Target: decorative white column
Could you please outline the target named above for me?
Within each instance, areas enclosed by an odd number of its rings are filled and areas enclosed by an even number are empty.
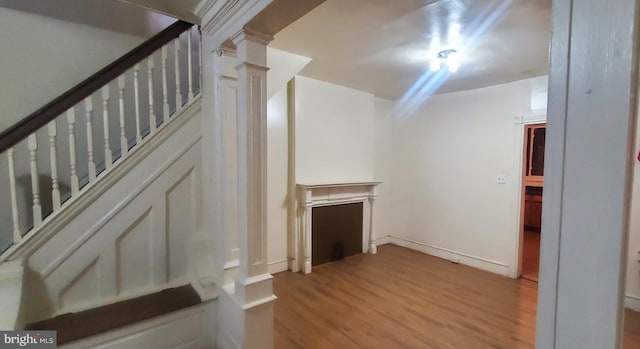
[[[378,195],[378,191],[377,186],[371,187],[371,194],[368,199],[369,207],[369,220],[370,218],[369,227],[369,254],[376,254],[377,252],[376,237],[374,223],[375,222],[374,217],[375,212],[374,207],[375,200]]]
[[[303,252],[303,258],[302,271],[306,274],[311,273],[312,265],[312,237],[311,233],[312,227],[312,210],[313,206],[312,191],[310,190],[305,190],[303,196],[304,194],[304,200],[300,201],[303,203],[303,211],[302,215],[303,223],[303,232],[300,239],[302,242],[304,247]]]
[[[212,346],[220,349],[239,348],[273,348],[273,300],[271,276],[266,273],[265,199],[266,155],[266,45],[272,37],[238,31],[272,0],[220,1],[210,1],[196,12],[201,19],[202,39],[201,53],[202,75],[202,179],[203,233],[194,242],[196,274],[203,286],[215,284],[218,297],[213,317],[217,318],[217,329],[212,329]],[[233,40],[238,52],[237,74],[230,68],[235,63],[230,51],[220,48],[234,32]],[[242,81],[235,81],[236,74],[240,76]]]
[[[234,282],[239,262],[238,239],[238,192],[237,169],[238,165],[237,140],[237,127],[236,123],[238,98],[237,93],[237,81],[235,67],[236,51],[228,48],[217,48],[214,52],[215,92],[217,102],[215,106],[215,141],[216,175],[217,191],[222,199],[218,219],[224,238],[218,254],[224,270],[224,275],[221,284],[226,285]]]
[[[203,84],[201,88],[202,102],[202,189],[201,193],[202,201],[202,232],[195,235],[192,244],[192,255],[196,282],[192,283],[203,299],[210,299],[217,296],[223,279],[223,263],[220,259],[219,249],[224,249],[224,222],[222,218],[221,208],[225,199],[220,192],[221,182],[224,170],[219,163],[220,153],[224,150],[217,143],[222,132],[218,125],[218,115],[216,111],[217,99],[216,82],[217,72],[215,68],[215,55],[211,47],[209,35],[202,35]],[[180,108],[180,102],[178,98],[176,108]]]
[[[266,80],[267,75],[266,58],[266,46],[273,37],[244,29],[231,38],[236,47],[238,64],[236,68],[238,77],[236,134],[237,138],[237,221],[238,255],[239,263],[234,282],[224,286],[220,299],[220,309],[219,320],[222,326],[219,343],[222,348],[232,347],[252,349],[269,349],[273,347],[273,301],[276,297],[272,294],[272,277],[267,271],[266,202]]]

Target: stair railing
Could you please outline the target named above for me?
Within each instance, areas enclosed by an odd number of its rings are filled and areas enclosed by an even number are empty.
[[[198,97],[201,84],[201,42],[199,32],[191,23],[178,21],[161,32],[11,127],[0,133],[0,197],[5,199],[0,201],[0,253],[18,245],[34,234],[50,219],[94,183],[125,159],[159,129],[163,127]]]

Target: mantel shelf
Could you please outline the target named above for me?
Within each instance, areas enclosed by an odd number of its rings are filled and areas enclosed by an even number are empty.
[[[381,181],[364,181],[362,182],[349,182],[327,183],[319,183],[309,184],[301,183],[295,184],[299,187],[303,187],[308,189],[325,188],[339,187],[362,186],[374,186],[378,185],[382,183]]]

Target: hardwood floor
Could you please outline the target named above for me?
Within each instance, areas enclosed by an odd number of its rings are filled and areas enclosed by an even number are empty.
[[[447,261],[394,245],[379,246],[378,254],[374,256],[365,254],[354,256],[342,261],[316,266],[311,274],[285,272],[274,275],[274,292],[279,298],[275,303],[275,348],[435,348],[468,349],[500,348],[509,349],[534,347],[537,294],[537,284],[527,280],[514,280]],[[625,331],[625,349],[640,348],[640,315],[634,321],[626,321],[629,329]]]
[[[539,274],[540,237],[541,238],[540,232],[530,231],[525,230],[523,236],[522,274],[522,278],[533,281],[538,282]]]

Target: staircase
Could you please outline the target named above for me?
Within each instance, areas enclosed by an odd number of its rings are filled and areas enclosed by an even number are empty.
[[[194,283],[193,244],[202,227],[200,190],[201,182],[201,40],[199,30],[190,23],[179,21],[24,119],[0,134],[0,194],[4,198],[0,210],[0,329],[56,329],[60,343],[73,347],[144,347],[155,341],[170,346],[205,348],[212,343],[214,301],[217,297],[214,284]]]
[[[179,21],[21,121],[0,134],[0,153],[7,166],[3,172],[0,193],[10,200],[4,201],[8,208],[0,211],[0,262],[18,256],[22,246],[41,230],[65,208],[76,202],[80,195],[97,184],[104,176],[123,162],[153,136],[196,100],[200,89],[199,39],[189,23]]]
[[[199,29],[181,20],[0,134],[0,245],[0,330],[57,330],[63,348],[273,348],[273,310],[272,277],[268,272],[266,218],[266,171],[267,99],[303,68],[310,59],[280,51],[266,52],[271,36],[319,4],[324,0],[250,0],[134,1],[144,7],[200,24]],[[267,55],[276,66],[267,80]]]

